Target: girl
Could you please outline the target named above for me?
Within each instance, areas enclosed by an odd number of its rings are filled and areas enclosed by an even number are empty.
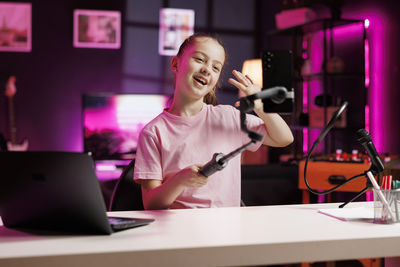
[[[227,154],[242,145],[250,141],[246,133],[242,132],[240,128],[240,112],[232,106],[226,105],[216,105],[215,91],[220,75],[225,63],[226,55],[225,49],[217,39],[207,34],[195,34],[184,41],[177,54],[171,61],[171,68],[175,75],[175,89],[172,104],[142,129],[140,136],[136,156],[134,175],[134,179],[141,184],[143,202],[145,209],[189,208],[240,206],[241,183],[240,176],[240,156],[233,158],[224,169],[208,177],[201,175],[199,171],[203,164],[207,163],[215,152]],[[263,112],[263,104],[260,100],[256,100],[254,110],[259,117],[247,114],[247,128],[264,135],[263,141],[253,145],[248,149],[255,151],[262,143],[270,146],[281,147],[292,143],[293,137],[289,128],[282,118],[277,114],[268,114]],[[246,95],[250,95],[260,91],[260,87],[256,85],[246,76],[239,72],[234,70],[233,75],[237,78],[228,80]]]

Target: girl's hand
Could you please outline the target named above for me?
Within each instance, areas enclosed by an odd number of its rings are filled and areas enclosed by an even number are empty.
[[[252,79],[247,75],[245,75],[238,71],[234,70],[232,72],[235,77],[237,80],[231,78],[227,81],[236,87],[240,90],[242,96],[246,96],[251,95],[257,93],[261,91],[261,89],[258,85],[253,83]],[[254,109],[258,109],[263,108],[263,105],[261,99],[258,99],[254,101]]]
[[[198,188],[204,186],[208,181],[208,177],[206,177],[200,174],[199,171],[202,166],[200,165],[192,165],[180,171],[175,175],[174,179],[179,180],[179,182],[182,186],[190,188]]]

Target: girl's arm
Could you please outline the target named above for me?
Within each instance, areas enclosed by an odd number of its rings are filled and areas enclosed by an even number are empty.
[[[201,175],[198,171],[203,166],[199,165],[194,165],[186,168],[180,171],[171,177],[167,179],[163,182],[160,180],[151,179],[149,180],[141,179],[142,197],[145,210],[149,210],[168,209],[170,206],[182,192],[186,187],[192,188],[196,188],[200,187],[204,185],[208,182],[208,177]]]
[[[264,113],[263,108],[263,104],[260,99],[255,101],[261,101],[261,105],[255,105],[254,112],[263,120],[267,130],[267,134],[265,137],[263,144],[275,147],[283,147],[288,145],[292,143],[294,139],[292,133],[290,129],[286,123],[279,114],[275,113]]]
[[[264,140],[263,144],[276,147],[281,147],[286,146],[292,143],[294,139],[292,133],[290,129],[286,123],[279,114],[275,113],[264,113],[263,108],[263,104],[261,99],[254,100],[254,110],[257,115],[263,120],[267,130],[267,134]],[[229,82],[236,87],[247,96],[261,91],[261,88],[252,81],[249,77],[244,75],[240,72],[234,70],[233,73],[237,80],[230,78]]]

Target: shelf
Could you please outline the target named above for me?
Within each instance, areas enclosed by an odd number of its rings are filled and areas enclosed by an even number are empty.
[[[289,128],[297,135],[292,150],[295,156],[304,154],[304,144],[311,145],[311,139],[317,134],[325,129],[324,125],[330,121],[327,107],[322,115],[312,121],[309,116],[308,120],[302,117],[302,110],[311,110],[314,97],[329,94],[333,97],[343,99],[354,104],[346,115],[346,127],[334,127],[330,130],[331,134],[321,142],[318,152],[325,154],[333,151],[337,146],[347,150],[360,145],[350,137],[352,133],[363,127],[362,125],[365,118],[364,107],[367,92],[365,86],[364,62],[365,58],[364,41],[366,37],[366,30],[364,26],[364,20],[356,19],[334,19],[326,18],[284,29],[277,29],[266,33],[271,39],[271,50],[278,50],[282,48],[276,45],[280,42],[288,42],[287,38],[291,39],[293,58],[293,73],[292,77],[293,85],[296,91],[295,107],[292,115],[295,116]],[[336,43],[335,34],[330,34],[334,28],[350,25],[357,27],[357,34],[351,37],[351,41],[338,39]],[[342,73],[328,73],[328,59],[335,56],[342,57],[344,68]],[[303,53],[308,53],[309,63],[318,65],[304,66]],[[305,87],[308,101],[303,102],[303,91]],[[311,72],[302,74],[303,69]],[[303,45],[303,41],[307,41],[307,45]],[[305,133],[304,129],[308,129],[308,134]],[[359,34],[358,27],[362,28]],[[313,38],[316,33],[318,38]],[[345,52],[339,49],[346,49]],[[353,59],[358,61],[348,61]],[[308,126],[309,121],[312,126]],[[323,32],[322,36],[318,35]]]
[[[294,78],[296,81],[300,81],[307,80],[305,81],[311,80],[315,80],[325,78],[323,77],[330,78],[364,78],[364,73],[326,73],[320,72],[322,73],[303,74],[305,75],[298,76]]]
[[[312,127],[308,126],[294,125],[289,125],[290,129],[295,130],[301,130],[305,129],[314,130],[322,130],[326,127]],[[345,130],[354,131],[360,128],[356,127],[332,127],[331,130]]]
[[[311,22],[288,28],[271,31],[266,34],[271,35],[284,35],[304,33],[309,33],[319,31],[336,27],[343,26],[356,23],[364,23],[364,21],[362,20],[346,19],[335,20],[331,19],[319,19],[321,20],[316,20]]]

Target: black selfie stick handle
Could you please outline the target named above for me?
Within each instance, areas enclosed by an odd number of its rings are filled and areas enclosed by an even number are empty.
[[[227,162],[221,160],[224,156],[224,154],[222,153],[215,153],[210,161],[203,166],[199,171],[199,173],[207,177],[218,171],[223,169],[227,164]]]
[[[199,173],[207,177],[213,174],[218,171],[222,170],[227,165],[228,161],[246,149],[247,147],[256,142],[256,141],[252,140],[249,142],[242,146],[226,155],[222,153],[216,153],[214,154],[212,159],[202,167],[199,171]]]

